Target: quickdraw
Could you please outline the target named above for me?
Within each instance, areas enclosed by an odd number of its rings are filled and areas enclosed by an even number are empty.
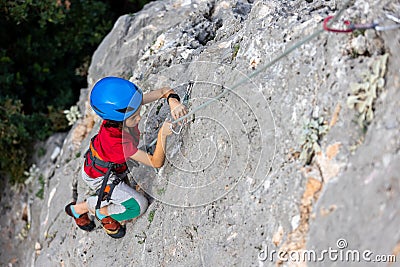
[[[391,20],[397,23],[397,24],[382,26],[378,23],[377,22],[364,24],[356,24],[349,22],[351,21],[346,20],[343,22],[346,26],[348,28],[343,29],[331,28],[328,24],[330,20],[334,18],[333,16],[329,16],[323,20],[323,29],[327,31],[338,33],[347,33],[352,32],[355,30],[359,30],[374,29],[378,31],[394,30],[395,29],[400,28],[400,19],[388,14],[386,14],[386,17]]]
[[[192,89],[194,84],[194,81],[189,81],[188,86],[183,99],[182,104],[188,107],[189,100],[191,96]]]
[[[185,94],[183,98],[182,103],[184,105],[188,108],[189,106],[189,102],[191,95],[192,90],[194,83],[193,81],[189,81]],[[175,130],[171,124],[171,128],[170,128],[173,133],[179,135],[182,131],[184,127],[185,126],[191,122],[189,121],[183,121],[179,127],[179,128],[177,131]],[[194,120],[194,113],[191,121],[192,123]]]

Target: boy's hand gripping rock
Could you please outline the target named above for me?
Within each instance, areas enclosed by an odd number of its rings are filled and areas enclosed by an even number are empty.
[[[162,126],[160,130],[160,133],[162,137],[166,137],[172,134],[172,129],[171,131],[172,125],[173,124],[169,121],[165,121]]]

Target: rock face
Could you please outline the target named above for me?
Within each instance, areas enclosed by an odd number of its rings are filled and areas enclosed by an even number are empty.
[[[75,196],[81,201],[88,192],[80,177],[81,158],[99,125],[86,103],[88,90],[84,91],[80,103],[81,110],[86,110],[86,117],[76,124],[66,139],[54,173],[45,190],[45,199],[34,203],[41,206],[40,224],[32,225],[31,235],[36,234],[41,250],[30,259],[19,259],[24,265],[51,266],[272,266],[276,264],[301,265],[342,266],[346,260],[330,258],[326,255],[324,261],[313,260],[285,263],[286,258],[305,249],[314,249],[319,260],[321,251],[331,248],[344,254],[347,250],[372,251],[369,257],[399,253],[400,165],[399,113],[400,93],[399,55],[400,51],[400,32],[396,30],[381,32],[370,30],[347,34],[322,33],[265,70],[264,66],[287,49],[320,28],[324,18],[337,12],[343,6],[335,1],[235,1],[180,0],[152,2],[137,14],[121,16],[93,56],[88,79],[88,89],[101,77],[112,75],[130,79],[146,91],[171,85],[182,97],[192,80],[193,88],[189,105],[192,110],[221,94],[220,98],[195,113],[194,121],[184,127],[181,134],[170,137],[167,150],[168,162],[158,171],[142,166],[132,169],[133,178],[149,195],[152,200],[147,212],[134,223],[127,223],[127,235],[121,240],[110,239],[100,227],[91,233],[81,232],[63,212],[63,207]],[[357,0],[343,13],[343,18],[364,23],[379,19],[385,24],[395,23],[385,16],[399,14],[400,6],[394,1]],[[140,126],[143,136],[142,144],[148,144],[156,135],[158,127],[168,114],[168,106],[162,100],[148,107]],[[364,109],[374,113],[371,120],[364,118]],[[285,251],[280,260],[274,250]],[[351,261],[351,265],[365,264],[361,253],[361,263]],[[358,102],[348,104],[350,96]]]

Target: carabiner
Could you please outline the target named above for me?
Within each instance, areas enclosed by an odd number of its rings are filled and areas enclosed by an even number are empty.
[[[339,33],[348,33],[353,31],[354,30],[350,28],[342,30],[340,29],[336,29],[328,27],[328,22],[335,16],[328,16],[328,17],[324,19],[323,24],[323,29],[327,31]],[[344,22],[345,25],[350,26],[351,24],[351,22],[346,20]]]
[[[332,16],[328,16],[330,17],[325,18],[323,24],[323,26],[324,30],[332,32],[341,33],[347,33],[351,32],[355,30],[359,30],[376,29],[379,24],[377,23],[357,24],[352,23],[349,21],[345,20],[344,23],[347,27],[347,29],[337,29],[331,28],[328,26],[328,22],[334,17]]]
[[[179,135],[184,127],[185,125],[185,123],[183,123],[180,125],[180,129],[177,131],[174,130],[172,125],[170,125],[170,128],[173,133],[177,135]]]

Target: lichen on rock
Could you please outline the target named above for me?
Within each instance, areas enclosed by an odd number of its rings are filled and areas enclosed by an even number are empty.
[[[385,85],[386,66],[389,55],[387,52],[386,54],[377,57],[373,62],[368,72],[365,74],[362,82],[354,83],[350,84],[351,94],[347,100],[347,106],[352,109],[355,109],[358,113],[358,123],[361,127],[365,127],[367,125],[373,120],[374,116],[374,101],[378,96],[379,92],[383,90]]]

